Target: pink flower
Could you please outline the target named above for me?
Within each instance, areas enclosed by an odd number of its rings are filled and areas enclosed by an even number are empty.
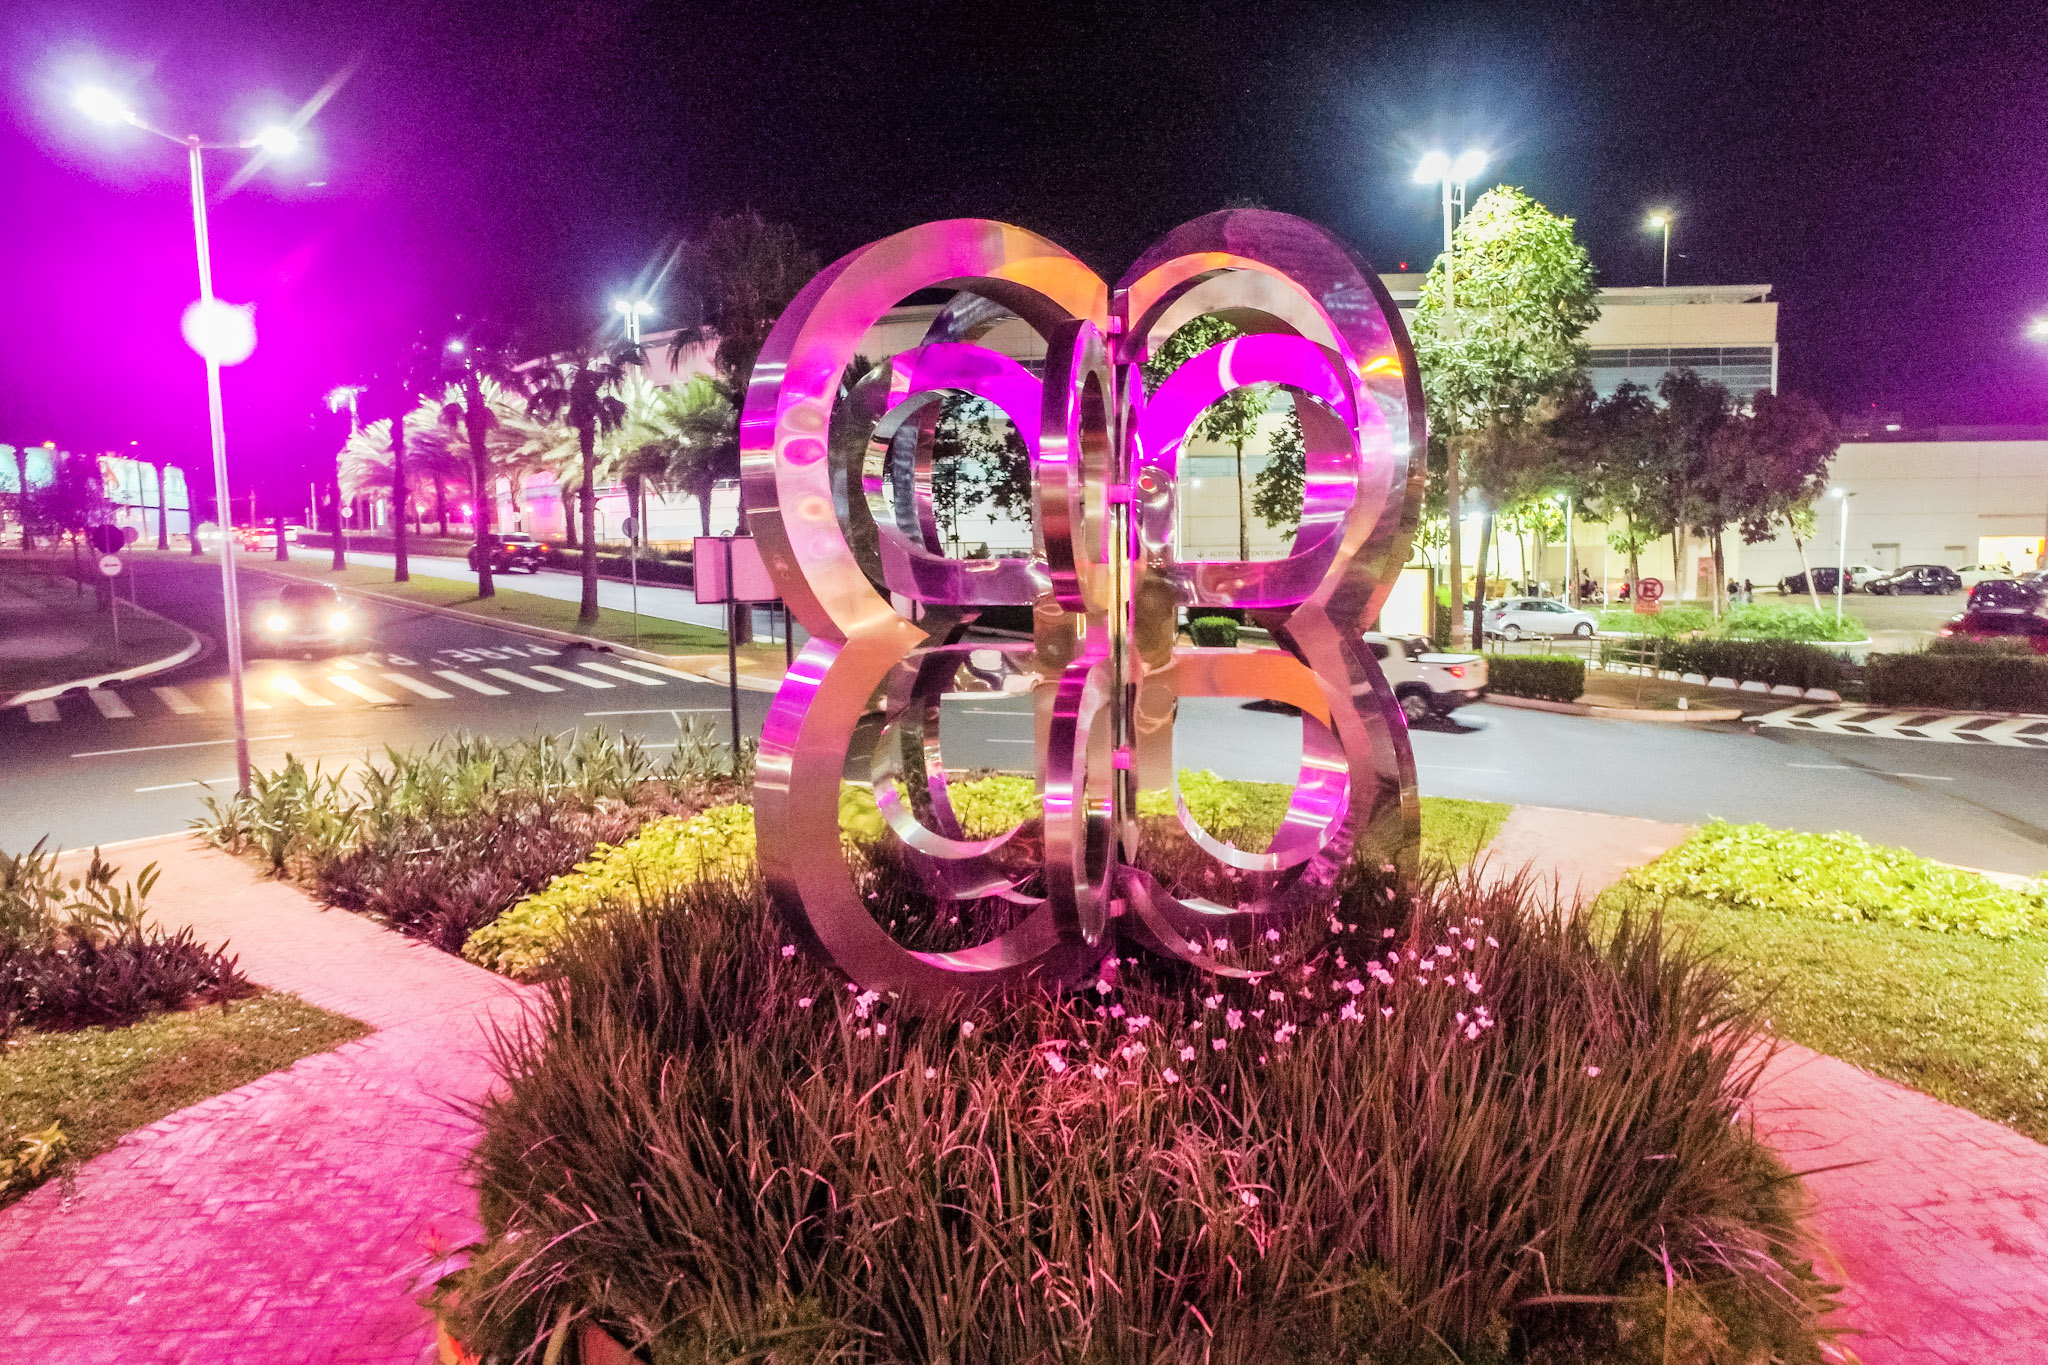
[[[793,958],[797,950],[794,944],[786,944],[781,947],[781,956],[786,959]]]
[[[1109,1013],[1112,1018],[1123,1018],[1126,1012],[1122,1005],[1118,1004],[1110,1007]]]
[[[1226,1026],[1232,1030],[1241,1030],[1244,1026],[1244,1016],[1242,1011],[1233,1008],[1226,1012]]]
[[[1275,1043],[1286,1043],[1297,1030],[1296,1026],[1291,1023],[1283,1023],[1275,1030],[1274,1037]]]
[[[1468,1040],[1476,1039],[1480,1031],[1480,1026],[1476,1023],[1469,1023],[1465,1029],[1465,1035]]]
[[[1468,971],[1462,974],[1463,982],[1469,993],[1478,994],[1482,988],[1482,984],[1475,974]]]
[[[1281,935],[1277,929],[1268,929],[1264,936],[1267,942],[1276,943],[1280,941]]]
[[[1333,915],[1329,921],[1329,929],[1331,933],[1339,933],[1343,931],[1343,922]]]
[[[886,1035],[887,1029],[887,1025],[877,1022],[874,1026],[874,1031],[877,1037]]]
[[[1181,1047],[1178,1054],[1178,1059],[1184,1063],[1193,1061],[1197,1055],[1196,1050],[1192,1045]]]
[[[1220,994],[1212,994],[1205,997],[1203,1002],[1206,1009],[1212,1011],[1218,1008],[1222,1004],[1223,998]]]
[[[1237,1195],[1245,1208],[1249,1209],[1258,1207],[1260,1202],[1258,1196],[1248,1190],[1240,1190]]]
[[[1362,982],[1356,978],[1352,978],[1344,983],[1344,989],[1354,997],[1363,993],[1365,988]],[[1378,975],[1377,970],[1373,974]]]
[[[1224,1039],[1218,1038],[1211,1041],[1212,1050],[1219,1051],[1225,1049],[1226,1043]]]
[[[1041,1054],[1046,1066],[1055,1074],[1062,1074],[1067,1068],[1067,1063],[1058,1052],[1050,1051]]]
[[[799,999],[797,1003],[799,1008],[807,1010],[811,1008],[814,1002],[812,997],[806,996]]]
[[[1484,940],[1489,946],[1497,948],[1500,946],[1498,940],[1489,934]]]
[[[1339,1015],[1340,1020],[1353,1021],[1361,1021],[1363,1017],[1355,1001],[1347,1000],[1340,1010]]]
[[[1470,938],[1464,939],[1464,946],[1468,951],[1476,949],[1476,941]]]
[[[1598,1077],[1601,1073],[1601,1068],[1596,1065],[1589,1065],[1585,1068],[1586,1074],[1590,1077]]]
[[[1119,1055],[1124,1061],[1132,1061],[1144,1055],[1147,1050],[1146,1045],[1142,1043],[1131,1043],[1121,1049]]]
[[[1382,930],[1382,939],[1389,939],[1393,938],[1395,934],[1395,930],[1391,927]]]
[[[1095,1079],[1099,1081],[1104,1079],[1108,1076],[1109,1072],[1106,1066],[1099,1064],[1091,1065],[1091,1073]]]
[[[1264,1009],[1258,1009],[1250,1012],[1250,1017],[1256,1020],[1263,1019],[1266,1012]]]
[[[1286,996],[1284,991],[1276,990],[1269,990],[1268,995],[1269,1002],[1278,1003],[1284,1002]]]
[[[1100,994],[1106,995],[1110,993],[1112,989],[1111,984],[1105,979],[1098,979],[1094,988]]]
[[[872,1029],[864,1026],[857,1030],[857,1037],[865,1039],[872,1035]]]
[[[1162,1077],[1167,1084],[1174,1084],[1178,1082],[1180,1078],[1178,1073],[1173,1068],[1164,1068],[1161,1073]]]
[[[1212,951],[1220,953],[1231,951],[1231,944],[1227,938],[1216,938],[1211,945]]]
[[[1394,1011],[1392,1006],[1382,1006],[1381,1013],[1386,1017],[1390,1017]]]
[[[924,1073],[925,1079],[930,1079],[935,1078],[938,1074],[936,1068],[931,1067],[927,1067]]]
[[[962,1020],[960,1026],[960,1033],[963,1038],[970,1036],[975,1032],[975,1024],[970,1020]]]

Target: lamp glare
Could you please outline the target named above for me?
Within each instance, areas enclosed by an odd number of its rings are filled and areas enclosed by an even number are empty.
[[[93,122],[109,125],[131,121],[133,116],[120,99],[104,87],[88,86],[79,90],[74,97],[74,106]]]
[[[270,125],[259,131],[247,145],[275,156],[286,156],[296,151],[301,143],[296,131],[285,125]]]
[[[1446,178],[1451,169],[1451,163],[1449,157],[1441,151],[1431,151],[1424,156],[1416,169],[1414,178],[1417,183],[1439,183]]]
[[[1473,148],[1461,154],[1450,168],[1450,178],[1460,183],[1469,181],[1477,177],[1486,167],[1487,158],[1485,153]]]

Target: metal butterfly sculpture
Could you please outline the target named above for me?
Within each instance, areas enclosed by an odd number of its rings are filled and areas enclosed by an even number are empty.
[[[974,218],[927,223],[855,250],[820,273],[786,309],[761,350],[741,418],[744,511],[782,595],[811,636],[776,695],[763,731],[755,787],[759,860],[775,903],[798,932],[861,986],[927,1009],[1038,983],[1063,987],[1092,980],[1122,938],[1220,972],[1210,946],[1328,911],[1335,878],[1356,855],[1412,870],[1419,838],[1412,757],[1401,712],[1361,636],[1407,557],[1423,493],[1423,408],[1407,332],[1381,283],[1332,234],[1288,214],[1235,209],[1180,226],[1143,256],[1114,290],[1060,246],[1019,227]],[[941,701],[971,648],[962,637],[979,607],[1032,606],[1035,656],[1043,860],[1024,873],[1000,854],[1010,834],[970,839],[953,811],[938,741]],[[1285,558],[1249,562],[1182,560],[1174,546],[1183,449],[1204,410],[1231,389],[1263,383],[1291,389],[1304,438],[1306,473],[1301,525]],[[1180,697],[1230,697],[1285,702],[1302,713],[1302,762],[1284,822],[1262,853],[1217,840],[1191,816],[1173,775],[1173,730]],[[962,392],[995,406],[1029,451],[1035,548],[1030,558],[948,559],[933,510],[933,429],[942,399]],[[908,949],[868,909],[837,826],[844,777],[869,783],[905,858],[939,900],[1008,900],[1015,912],[983,942],[944,953]],[[1172,784],[1180,821],[1197,846],[1258,889],[1240,904],[1174,894],[1138,865],[1137,791]],[[864,336],[900,300],[934,286],[958,291],[919,345],[844,383]],[[1176,647],[1180,607],[1246,608],[1281,647],[1260,652]],[[1244,334],[1192,357],[1148,395],[1139,366],[1174,329],[1200,314],[1220,314]],[[1045,345],[1043,377],[977,340],[1015,317]]]

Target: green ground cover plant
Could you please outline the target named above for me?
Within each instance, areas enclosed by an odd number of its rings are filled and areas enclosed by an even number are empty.
[[[490,1360],[542,1360],[550,1339],[591,1322],[657,1361],[1030,1362],[1376,1365],[1820,1360],[1815,1326],[1828,1298],[1802,1259],[1797,1188],[1738,1118],[1755,1077],[1758,1023],[1713,965],[1667,939],[1656,919],[1626,919],[1596,935],[1584,918],[1523,914],[1520,889],[1459,880],[1404,895],[1358,870],[1319,921],[1283,942],[1215,947],[1249,966],[1285,953],[1285,972],[1243,982],[1192,974],[1139,955],[1093,989],[917,1018],[790,951],[751,881],[702,881],[646,913],[591,920],[568,940],[546,1015],[501,1043],[505,1084],[485,1106],[474,1162],[486,1237],[436,1303],[467,1346]],[[921,917],[936,945],[954,932],[913,886],[877,886],[892,912]]]
[[[111,1147],[121,1136],[200,1100],[230,1090],[309,1055],[326,1051],[370,1032],[362,1023],[315,1008],[286,993],[267,993],[228,1004],[153,1015],[125,1027],[18,1033],[0,1048],[0,1207]]]
[[[2040,935],[2048,931],[2048,882],[2015,889],[1970,872],[1926,859],[1903,849],[1872,844],[1848,833],[1810,834],[1714,820],[1675,849],[1631,874],[1628,883],[1642,890],[1710,904],[1719,904],[1830,922],[1867,922],[2000,939]]]
[[[1577,656],[1491,653],[1487,657],[1489,693],[1562,702],[1574,702],[1585,692],[1586,662]]]
[[[1667,602],[1654,614],[1639,614],[1624,604],[1597,609],[1598,630],[1621,635],[1680,637],[1699,635],[1713,638],[1787,641],[1815,643],[1861,641],[1869,632],[1858,618],[1845,614],[1838,623],[1832,608],[1817,612],[1810,607],[1763,603],[1736,603],[1718,621],[1707,607],[1691,603]]]

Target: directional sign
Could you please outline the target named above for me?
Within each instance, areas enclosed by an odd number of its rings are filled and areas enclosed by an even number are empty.
[[[99,559],[98,564],[99,571],[105,576],[110,578],[118,576],[122,572],[123,562],[117,554],[106,554]]]

